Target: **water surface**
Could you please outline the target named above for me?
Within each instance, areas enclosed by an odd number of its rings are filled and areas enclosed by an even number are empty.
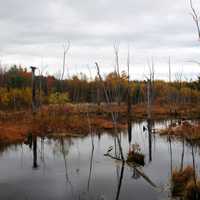
[[[149,180],[157,186],[155,187],[145,178],[139,174],[135,169],[126,165],[122,166],[122,162],[114,160],[108,157],[104,156],[110,146],[114,147],[110,154],[115,155],[115,137],[105,132],[100,135],[94,135],[94,148],[92,148],[91,136],[83,138],[51,139],[37,139],[37,157],[33,152],[33,148],[29,148],[29,146],[24,144],[13,146],[3,149],[0,155],[0,199],[33,200],[42,200],[46,199],[51,200],[62,200],[66,199],[73,200],[110,200],[115,199],[128,200],[132,199],[139,200],[143,200],[171,199],[170,188],[170,180],[172,168],[180,168],[182,159],[183,148],[183,144],[181,140],[171,140],[171,144],[167,138],[153,134],[149,137],[148,131],[143,131],[143,126],[147,126],[146,122],[132,123],[132,137],[131,144],[138,143],[141,149],[141,152],[145,154],[145,166],[138,168]],[[192,164],[191,146],[185,143],[184,150],[184,165]],[[130,146],[129,144],[128,135],[126,132],[121,134],[122,147],[125,157]],[[197,172],[199,171],[199,148],[195,148],[195,157]],[[155,122],[155,128],[165,127],[168,122]],[[37,165],[33,166],[35,161]]]

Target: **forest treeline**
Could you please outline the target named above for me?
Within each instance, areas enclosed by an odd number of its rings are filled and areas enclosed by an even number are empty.
[[[105,85],[109,92],[109,95],[113,102],[120,104],[128,100],[127,99],[128,83],[130,87],[132,104],[139,104],[147,102],[147,81],[132,81],[128,82],[128,77],[125,71],[119,74],[115,72],[111,72],[104,77],[104,85],[97,77],[93,80],[91,80],[84,74],[75,75],[70,78],[62,80],[58,79],[53,76],[44,76],[40,75],[36,76],[36,87],[37,103],[38,105],[45,104],[63,104],[67,102],[78,103],[82,103],[86,102],[100,104],[105,102],[104,89]],[[31,96],[32,76],[31,72],[28,72],[26,68],[14,65],[8,70],[0,69],[0,109],[18,109],[32,106],[31,105]],[[161,80],[151,80],[151,92],[152,103],[161,105],[164,104],[184,104],[197,103],[200,99],[200,78],[195,81],[188,82],[186,81],[182,81],[180,78],[172,82],[168,82]]]

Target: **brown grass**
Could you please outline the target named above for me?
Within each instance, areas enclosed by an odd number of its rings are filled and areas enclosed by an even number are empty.
[[[199,186],[197,187],[194,182],[194,171],[193,167],[189,166],[188,165],[185,169],[181,170],[174,170],[172,176],[172,195],[175,196],[182,196],[186,198],[187,199],[189,199],[185,197],[188,197],[194,194],[193,192],[196,191],[197,188],[199,188]]]
[[[90,132],[89,127],[87,115],[80,114],[76,113],[66,112],[67,111],[56,107],[55,109],[49,108],[51,109],[45,109],[38,113],[33,117],[30,111],[23,115],[16,114],[14,112],[13,115],[6,115],[8,120],[0,120],[0,142],[5,143],[13,143],[20,142],[24,141],[29,133],[31,133],[39,136],[43,136],[56,135],[56,134],[69,136],[78,135],[82,136],[86,135]],[[106,130],[113,131],[114,127],[110,117],[102,116],[90,114],[90,120],[92,131],[99,130]],[[122,123],[117,123],[117,129],[122,129],[126,128],[126,125]]]
[[[126,161],[132,163],[132,162],[143,166],[145,165],[144,157],[145,158],[144,154],[137,152],[132,153],[134,152],[132,152],[128,154],[127,159]]]
[[[27,125],[23,124],[15,124],[11,123],[7,122],[9,123],[0,123],[0,143],[15,143],[22,142],[26,136],[29,131],[29,127]]]
[[[200,124],[192,124],[186,121],[185,121],[180,125],[169,126],[168,128],[164,129],[163,129],[159,131],[160,135],[173,135],[173,136],[185,138],[190,141],[199,140],[200,140]]]
[[[185,199],[192,200],[197,200],[197,199],[199,200],[200,198],[200,181],[197,181],[196,185],[195,182],[192,180],[190,180],[187,184],[186,186],[186,190]]]
[[[185,191],[186,186],[188,183],[188,182],[192,180],[192,177],[194,173],[193,168],[190,166],[186,167],[183,171],[181,170],[177,171],[177,170],[174,171],[172,175],[172,181],[173,187],[172,192],[173,196],[183,196]]]
[[[68,133],[84,135],[89,134],[89,130],[87,116],[87,112],[89,112],[90,119],[91,125],[93,129],[108,130],[114,130],[113,124],[111,118],[111,112],[119,112],[120,121],[117,125],[117,129],[123,129],[127,127],[123,121],[127,118],[126,117],[127,108],[125,104],[121,104],[121,107],[116,104],[110,105],[103,104],[99,107],[94,104],[78,104],[80,105],[72,104],[68,104],[61,106],[56,105],[50,106],[46,106],[42,107],[40,112],[33,118],[30,110],[24,111],[14,112],[0,112],[0,142],[4,141],[7,143],[19,141],[22,141],[30,132],[34,134],[41,135],[45,135],[59,133],[66,133],[66,135],[71,135]],[[196,127],[181,127],[175,131],[172,129],[168,129],[162,132],[168,134],[185,135],[189,132],[192,138],[200,138],[200,125]],[[170,117],[172,113],[169,111],[169,106],[165,106],[154,105],[152,108],[152,115],[154,119],[159,118],[163,118]],[[133,105],[132,115],[133,119],[142,119],[146,118],[146,105],[144,104]],[[198,109],[194,110],[194,105],[183,106],[181,110],[181,105],[178,107],[173,105],[173,107],[180,115],[184,115],[190,111],[198,113]]]

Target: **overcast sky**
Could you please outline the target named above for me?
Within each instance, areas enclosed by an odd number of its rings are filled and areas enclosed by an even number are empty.
[[[174,75],[178,72],[183,72],[183,77],[188,79],[193,78],[200,72],[200,67],[187,61],[200,60],[200,43],[197,37],[195,26],[190,14],[189,0],[82,0],[0,0],[0,58],[2,64],[21,64],[26,66],[35,65],[39,67],[49,66],[44,73],[58,74],[62,68],[63,42],[70,39],[71,46],[66,61],[66,67],[70,74],[82,72],[89,74],[89,67],[94,76],[96,72],[94,66],[94,62],[98,61],[104,74],[114,69],[114,58],[113,43],[120,43],[120,66],[121,70],[126,70],[126,56],[129,43],[131,54],[131,74],[132,78],[142,79],[148,72],[147,61],[153,57],[154,59],[156,74],[156,78],[166,78],[168,75],[168,57],[171,56],[173,67],[172,71]],[[194,0],[194,3],[200,6],[199,0]]]

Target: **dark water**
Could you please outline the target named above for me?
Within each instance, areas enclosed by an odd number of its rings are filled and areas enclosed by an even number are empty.
[[[0,199],[33,200],[55,200],[65,200],[104,200],[102,199],[110,200],[115,199],[128,200],[132,199],[137,200],[143,200],[171,199],[170,188],[170,183],[171,169],[180,168],[182,155],[183,146],[181,141],[172,140],[170,149],[170,142],[164,137],[153,135],[150,141],[148,133],[143,131],[143,125],[147,126],[145,122],[140,123],[132,123],[132,139],[131,144],[136,143],[140,144],[141,152],[145,153],[145,166],[138,169],[144,173],[144,177],[139,174],[137,170],[125,164],[124,167],[120,161],[116,161],[104,155],[109,147],[113,146],[112,154],[114,154],[114,138],[112,135],[105,133],[100,136],[94,136],[94,148],[92,151],[91,137],[81,138],[60,139],[54,140],[37,138],[37,159],[34,160],[39,167],[33,168],[33,153],[29,146],[24,144],[3,149],[0,155]],[[185,143],[184,165],[192,164],[191,146]],[[128,137],[127,133],[121,133],[121,138],[125,157],[129,148]],[[194,148],[197,171],[199,173],[199,149]],[[155,128],[166,126],[166,122],[158,123],[157,121]],[[153,182],[157,187],[152,186]]]

